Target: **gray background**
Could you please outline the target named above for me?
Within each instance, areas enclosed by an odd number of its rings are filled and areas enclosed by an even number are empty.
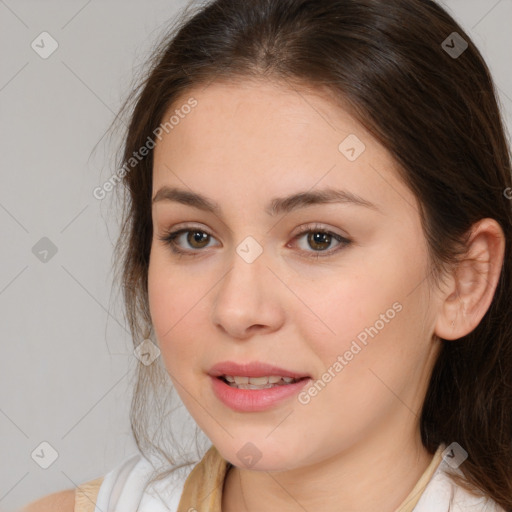
[[[119,298],[112,290],[112,250],[119,228],[110,204],[111,195],[102,201],[95,199],[91,192],[114,172],[112,152],[116,145],[103,136],[131,86],[134,73],[176,12],[187,2],[172,0],[131,1],[109,0],[51,1],[31,0],[0,0],[0,35],[2,58],[0,65],[0,138],[2,146],[0,202],[1,255],[0,276],[1,345],[0,370],[0,511],[14,510],[42,495],[76,485],[105,474],[135,449],[129,428],[128,409],[132,383],[131,374],[136,365]],[[510,63],[512,44],[512,0],[446,0],[444,4],[467,30],[487,60],[500,91],[500,97],[510,131],[512,124],[512,74]],[[47,60],[40,57],[30,45],[44,30],[58,42],[58,48]],[[57,249],[56,254],[38,254],[34,247],[45,236]],[[44,464],[52,451],[39,445],[46,440],[59,454],[49,469],[43,469],[34,459]]]

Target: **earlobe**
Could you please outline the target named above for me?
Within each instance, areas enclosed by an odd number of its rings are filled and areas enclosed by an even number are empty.
[[[475,329],[481,321],[491,304],[497,287],[503,263],[505,246],[505,237],[501,227],[494,219],[486,218],[478,222],[473,226],[471,235],[468,241],[468,251],[453,273],[450,285],[445,294],[444,301],[441,305],[436,324],[435,333],[438,337],[448,340],[455,340],[467,335]]]

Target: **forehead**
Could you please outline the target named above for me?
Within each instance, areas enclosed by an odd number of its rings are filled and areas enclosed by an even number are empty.
[[[313,143],[323,141],[321,149],[328,150],[327,155],[337,156],[340,138],[356,131],[364,138],[369,139],[369,134],[345,111],[334,104],[322,90],[300,89],[277,82],[246,80],[233,83],[225,82],[215,82],[209,85],[192,89],[175,100],[165,117],[169,118],[171,113],[182,110],[192,97],[198,104],[172,128],[173,140],[168,143],[178,145],[182,150],[190,149],[190,142],[206,144],[210,141],[216,141],[215,145],[209,148],[213,154],[216,149],[225,153],[227,148],[240,153],[244,151],[248,154],[257,145],[268,150],[279,149],[279,154],[297,153],[300,149],[314,151]],[[307,147],[303,147],[303,142],[311,142]],[[229,146],[234,140],[238,144]]]
[[[180,117],[169,133],[163,132],[155,148],[153,185],[154,191],[164,184],[182,185],[207,195],[222,195],[222,190],[238,188],[239,193],[246,196],[259,191],[263,198],[289,193],[296,189],[330,186],[343,187],[381,205],[409,197],[409,204],[414,203],[414,198],[400,181],[390,154],[345,110],[331,100],[325,92],[308,89],[298,89],[271,82],[247,82],[237,83],[215,82],[207,86],[189,90],[175,101],[164,117],[164,122],[174,114]],[[196,102],[194,109],[181,108],[192,100]]]

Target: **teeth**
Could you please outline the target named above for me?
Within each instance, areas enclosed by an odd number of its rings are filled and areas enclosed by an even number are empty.
[[[243,376],[226,376],[226,379],[237,384],[250,384],[259,386],[260,385],[273,384],[277,383],[282,379],[288,383],[293,381],[294,379],[286,377],[276,376],[251,377]]]
[[[231,376],[225,375],[223,376],[230,385],[244,389],[262,389],[272,387],[279,383],[284,384],[282,383],[288,384],[299,379],[287,377],[275,376],[254,377],[240,376]]]

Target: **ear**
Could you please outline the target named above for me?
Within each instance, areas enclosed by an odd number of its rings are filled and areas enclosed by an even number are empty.
[[[468,243],[468,250],[464,257],[448,280],[449,286],[444,290],[443,301],[437,319],[434,333],[441,338],[449,340],[459,339],[473,331],[478,325],[490,306],[500,277],[504,257],[505,245],[505,238],[501,226],[493,219],[485,218],[473,225]]]

